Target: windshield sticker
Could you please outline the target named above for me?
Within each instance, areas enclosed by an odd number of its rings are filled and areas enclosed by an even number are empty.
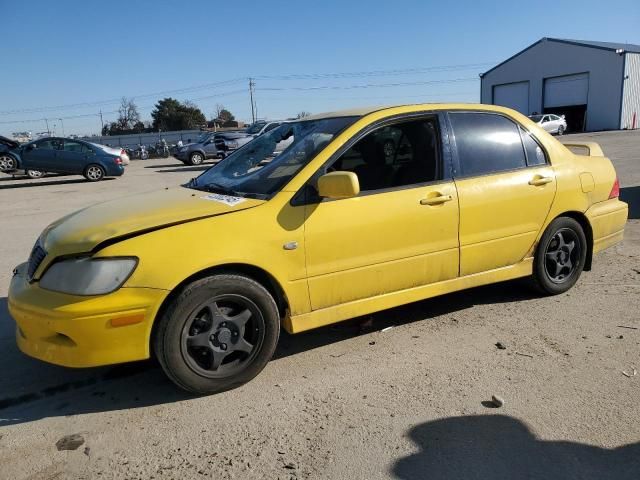
[[[246,198],[225,195],[219,194],[210,194],[205,196],[199,197],[206,200],[215,201],[230,206],[234,206],[241,203],[246,201]]]

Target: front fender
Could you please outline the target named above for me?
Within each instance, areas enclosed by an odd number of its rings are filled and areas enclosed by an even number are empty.
[[[304,209],[284,205],[285,212],[277,212],[277,205],[269,202],[258,207],[238,211],[225,215],[193,221],[150,232],[109,245],[97,252],[96,256],[135,256],[140,259],[137,269],[127,281],[125,287],[144,287],[172,291],[186,279],[197,273],[218,267],[236,264],[252,266],[269,274],[280,286],[289,301],[292,313],[299,314],[309,310],[309,300],[306,282],[306,272],[304,248]],[[294,243],[301,247],[292,250],[284,249],[284,244]]]

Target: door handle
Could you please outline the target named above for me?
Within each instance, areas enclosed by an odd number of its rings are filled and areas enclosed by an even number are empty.
[[[537,176],[528,182],[529,185],[536,186],[541,186],[552,182],[553,178],[551,177]]]
[[[420,202],[421,205],[435,205],[444,203],[452,200],[453,199],[452,195],[437,195],[439,196],[430,197],[421,199]]]

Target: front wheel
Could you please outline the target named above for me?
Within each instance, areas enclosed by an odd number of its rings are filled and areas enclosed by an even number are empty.
[[[545,294],[552,295],[563,293],[570,289],[575,284],[583,270],[585,264],[587,252],[587,242],[583,228],[575,219],[567,217],[559,217],[552,221],[544,233],[537,247],[534,260],[533,273],[534,283],[538,290]]]
[[[280,320],[277,307],[273,298],[261,284],[247,277],[230,274],[221,274],[198,280],[189,285],[173,300],[159,320],[153,340],[155,353],[167,376],[180,387],[193,393],[204,394],[220,392],[237,387],[253,379],[265,366],[272,356],[277,344],[280,328]]]
[[[105,171],[101,166],[96,164],[92,164],[87,167],[84,172],[84,176],[88,181],[95,182],[99,181],[103,179],[105,175]]]
[[[14,170],[17,168],[17,164],[16,160],[12,157],[8,155],[0,155],[0,171],[9,172]]]
[[[194,152],[190,155],[189,159],[189,163],[192,165],[199,165],[203,163],[204,159],[204,155],[198,152]]]

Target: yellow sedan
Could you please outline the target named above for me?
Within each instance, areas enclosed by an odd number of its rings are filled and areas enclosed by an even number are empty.
[[[613,166],[595,143],[578,144],[586,155],[576,155],[527,118],[509,109],[486,105],[429,104],[328,113],[285,124],[254,140],[186,185],[96,205],[68,215],[48,226],[39,237],[28,261],[15,268],[9,294],[9,309],[17,324],[16,341],[24,353],[48,362],[77,368],[140,360],[156,355],[169,377],[184,390],[201,393],[222,391],[245,383],[261,371],[274,353],[281,327],[292,334],[406,303],[471,287],[528,276],[543,295],[566,292],[590,266],[594,254],[622,240],[628,205],[618,200],[618,183]],[[280,153],[275,147],[285,140],[290,145]]]

